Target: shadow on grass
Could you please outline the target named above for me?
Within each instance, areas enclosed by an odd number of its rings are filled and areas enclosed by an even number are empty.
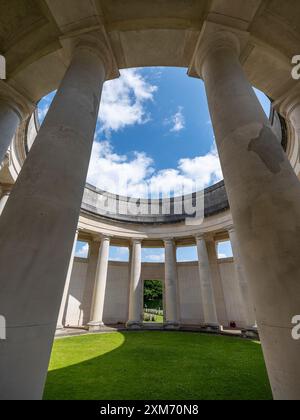
[[[91,335],[55,340],[44,399],[56,400],[176,400],[267,400],[272,398],[260,344],[256,342],[232,338],[199,334],[174,332],[126,332],[109,334]]]

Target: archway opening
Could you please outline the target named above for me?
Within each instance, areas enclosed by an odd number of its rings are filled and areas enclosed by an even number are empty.
[[[146,325],[151,323],[156,324],[164,324],[164,302],[163,281],[161,280],[144,280],[144,289],[143,321]]]

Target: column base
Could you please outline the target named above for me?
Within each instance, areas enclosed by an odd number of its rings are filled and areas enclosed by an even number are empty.
[[[142,323],[138,321],[128,321],[126,325],[126,329],[127,328],[131,330],[141,330],[142,328]]]
[[[103,329],[105,326],[106,325],[102,322],[92,322],[88,324],[89,333],[90,332],[97,332],[103,330]]]
[[[56,331],[60,331],[64,330],[65,327],[62,325],[57,325],[56,330]]]
[[[179,330],[180,328],[180,324],[176,322],[171,322],[173,321],[164,323],[163,328],[166,330]]]
[[[208,332],[221,332],[221,327],[220,325],[212,324],[206,324],[202,327],[203,329],[204,330]]]
[[[258,329],[254,327],[251,327],[247,328],[243,328],[242,331],[242,336],[246,338],[259,340],[260,337],[259,336]]]

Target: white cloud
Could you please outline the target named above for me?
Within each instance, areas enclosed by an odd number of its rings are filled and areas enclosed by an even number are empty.
[[[185,118],[183,112],[183,107],[178,107],[178,109],[177,111],[172,117],[165,120],[165,124],[169,126],[170,126],[170,132],[174,132],[176,133],[182,131],[185,127]]]
[[[82,246],[76,250],[76,254],[75,254],[77,258],[87,258],[88,256],[89,251],[89,247],[88,243],[84,243],[86,244],[82,244]]]
[[[145,195],[144,188],[144,183],[154,171],[151,165],[153,163],[152,159],[145,154],[135,152],[131,160],[128,156],[124,156],[114,153],[112,147],[109,142],[105,141],[106,142],[95,142],[93,146],[92,155],[89,169],[88,180],[89,183],[101,189],[114,193],[124,195],[129,195],[137,197]]]
[[[106,82],[103,89],[99,118],[101,130],[108,134],[112,131],[117,131],[127,126],[146,123],[150,118],[146,110],[145,105],[147,101],[152,101],[157,87],[151,84],[144,78],[139,70],[135,69],[121,70],[121,78]]]
[[[105,83],[103,89],[99,114],[100,130],[104,132],[108,135],[112,131],[117,131],[131,125],[140,124],[144,124],[149,121],[150,117],[146,109],[146,103],[154,99],[154,94],[158,87],[148,82],[139,69],[128,69],[121,71],[121,77]],[[53,99],[55,91],[44,98],[40,103],[38,108],[39,116],[39,121],[43,122]]]
[[[149,255],[147,256],[147,260],[151,262],[164,262],[165,258],[163,253],[160,255]]]
[[[200,190],[222,179],[222,173],[216,149],[215,147],[207,154],[203,156],[199,156],[192,159],[181,159],[175,169],[166,169],[155,172],[153,160],[147,154],[135,152],[131,158],[126,155],[119,155],[115,153],[112,146],[107,140],[103,142],[95,142],[93,148],[88,177],[88,182],[93,185],[99,188],[116,194],[127,195],[133,197],[148,197],[151,190],[151,197],[156,197],[160,194],[167,196],[171,194],[177,195],[188,194],[196,190]]]
[[[109,256],[110,261],[119,262],[128,262],[129,260],[129,251],[127,247],[116,247],[114,246],[110,248],[110,258]]]
[[[41,106],[38,109],[38,118],[40,123],[42,123],[46,116],[49,110],[50,106],[49,104]]]
[[[227,259],[228,257],[226,254],[220,253],[218,255],[219,260],[220,259]]]
[[[165,253],[163,248],[156,251],[158,252],[154,253],[153,254],[153,250],[145,248],[143,249],[142,258],[143,262],[150,262],[157,263],[161,263],[165,261]]]
[[[192,159],[181,159],[179,163],[179,168],[186,178],[192,179],[196,179],[200,187],[203,188],[213,183],[220,181],[223,177],[220,163],[217,151],[215,144],[210,152],[205,155],[196,157]]]

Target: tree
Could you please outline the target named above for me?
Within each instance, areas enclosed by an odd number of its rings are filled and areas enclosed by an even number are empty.
[[[162,308],[163,294],[163,285],[161,281],[151,280],[146,280],[144,286],[144,298],[145,304],[149,307],[150,305],[153,309],[157,307],[157,309]]]

